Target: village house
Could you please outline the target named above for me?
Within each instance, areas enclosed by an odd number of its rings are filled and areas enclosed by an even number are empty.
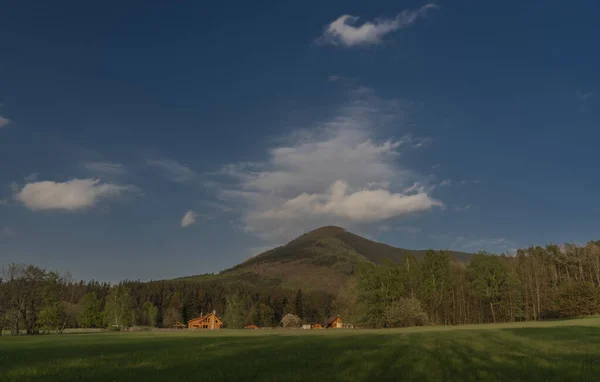
[[[338,315],[337,316],[333,316],[328,319],[323,325],[324,328],[342,328],[343,326],[342,320],[338,313]]]
[[[344,325],[341,318],[338,313],[338,315],[336,315],[331,317],[323,323],[315,323],[308,325],[303,325],[302,328],[305,329],[321,329],[338,328],[342,328],[345,326]]]
[[[216,311],[213,310],[212,313],[194,318],[188,321],[188,328],[215,329],[220,329],[223,324],[221,319],[216,315]]]
[[[178,329],[183,329],[187,327],[186,325],[178,321],[176,323],[172,325],[173,328]]]

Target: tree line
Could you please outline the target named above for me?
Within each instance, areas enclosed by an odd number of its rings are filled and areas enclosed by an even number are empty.
[[[492,255],[484,252],[474,255],[467,264],[452,260],[446,251],[428,251],[420,261],[407,255],[401,263],[387,263],[381,266],[368,264],[361,267],[354,278],[339,291],[336,301],[336,308],[347,318],[370,327],[388,327],[421,324],[455,325],[461,324],[508,322],[576,317],[600,313],[600,242],[590,242],[584,246],[568,244],[531,247],[518,250],[515,255]]]
[[[283,315],[292,313],[307,321],[320,321],[332,313],[334,296],[324,292],[305,292],[285,289],[268,283],[218,280],[212,281],[192,281],[176,280],[145,282],[124,281],[116,285],[107,283],[75,281],[69,274],[61,274],[31,265],[10,264],[0,272],[0,336],[4,330],[14,335],[61,332],[68,328],[106,328],[119,330],[133,326],[172,327],[178,322],[185,323],[192,318],[216,310],[229,328],[240,328],[248,324],[255,324],[262,327],[280,326]]]
[[[447,252],[430,250],[420,259],[408,255],[399,263],[387,262],[381,265],[366,263],[357,265],[350,280],[336,293],[287,289],[264,280],[239,277],[235,280],[212,278],[202,281],[171,280],[147,282],[124,281],[116,285],[91,281],[75,281],[70,275],[46,270],[32,265],[9,264],[0,274],[0,333],[7,331],[14,335],[61,332],[67,328],[107,328],[120,329],[134,326],[172,327],[177,322],[185,323],[190,319],[214,310],[223,318],[226,327],[237,328],[250,324],[266,327],[279,326],[284,316],[291,313],[305,323],[322,322],[331,315],[340,314],[345,322],[364,327],[392,327],[433,324],[442,325],[523,321],[573,317],[600,313],[600,242],[591,242],[584,246],[571,245],[535,247],[518,250],[515,255],[493,255],[485,253],[474,255],[468,263],[461,263],[451,258]]]

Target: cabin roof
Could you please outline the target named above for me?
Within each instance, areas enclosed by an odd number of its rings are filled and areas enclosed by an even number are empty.
[[[323,325],[328,326],[326,325],[331,325],[333,322],[339,318],[339,314],[337,315],[332,316],[326,321],[325,321]]]
[[[188,323],[192,321],[202,321],[211,316],[212,315],[214,315],[217,320],[221,321],[221,319],[212,312],[205,315],[196,317],[191,319],[187,321]]]

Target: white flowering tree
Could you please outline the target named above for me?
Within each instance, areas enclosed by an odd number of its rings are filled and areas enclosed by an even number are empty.
[[[293,314],[288,313],[282,318],[281,322],[283,326],[283,327],[290,328],[295,328],[300,327],[302,323],[300,318],[297,316]]]

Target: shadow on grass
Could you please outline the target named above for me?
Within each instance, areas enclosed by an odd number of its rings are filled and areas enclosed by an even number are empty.
[[[596,380],[600,370],[600,327],[557,327],[553,328],[531,328],[413,333],[309,335],[204,335],[174,336],[170,335],[102,334],[91,336],[64,336],[27,339],[0,344],[0,380],[36,381],[81,380],[114,381],[227,380],[262,381],[309,381],[323,379],[334,381],[419,380],[467,380],[477,381],[488,380],[571,380],[575,381]]]

